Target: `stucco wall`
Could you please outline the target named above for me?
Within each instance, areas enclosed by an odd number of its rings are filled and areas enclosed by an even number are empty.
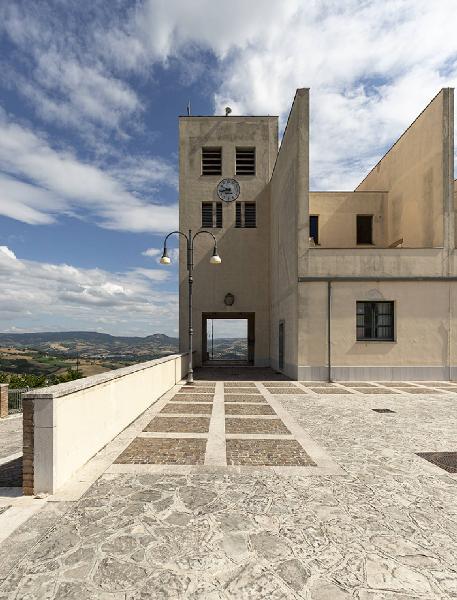
[[[382,192],[309,192],[309,215],[319,215],[319,246],[331,248],[349,248],[357,246],[356,223],[357,215],[373,215],[373,246],[386,246],[385,223],[385,207],[387,200],[387,194]]]
[[[448,197],[451,193],[452,175],[449,170],[449,158],[453,151],[452,103],[453,89],[443,89],[438,94],[359,185],[356,191],[387,191],[387,245],[403,237],[405,247],[439,247],[444,245],[444,210],[453,200]]]
[[[448,379],[452,368],[457,366],[455,350],[456,342],[457,282],[332,282],[331,287],[331,372],[333,380],[369,380],[412,379],[433,380]],[[300,308],[306,318],[301,321],[300,339],[299,372],[303,378],[311,372],[310,367],[314,367],[314,375],[322,379],[326,378],[328,372],[327,333],[328,320],[327,305],[327,283],[319,282],[300,283]],[[365,342],[356,340],[356,301],[375,300],[395,301],[395,341],[375,341]]]
[[[301,237],[305,239],[307,248],[309,235],[308,224],[309,157],[309,93],[307,89],[299,89],[296,94],[270,184],[271,210],[271,246],[270,250],[271,274],[271,365],[278,369],[278,339],[279,323],[282,319],[285,324],[285,373],[295,378],[297,373],[298,331],[297,277],[298,273],[298,255],[300,251]]]
[[[174,355],[56,386],[31,391],[25,395],[26,401],[33,400],[34,410],[34,493],[53,493],[65,483],[76,471],[134,420],[156,400],[175,385],[187,373],[188,355]]]
[[[229,177],[237,179],[241,189],[239,201],[256,201],[257,228],[235,228],[235,202],[223,205],[223,229],[210,229],[216,236],[222,264],[217,266],[208,264],[214,246],[208,235],[201,235],[196,239],[194,261],[194,308],[193,315],[196,365],[201,362],[202,312],[255,312],[255,364],[262,366],[269,364],[269,249],[270,219],[269,196],[266,187],[270,178],[277,151],[278,138],[276,117],[185,117],[180,119],[180,229],[185,232],[190,228],[195,232],[201,228],[201,201],[217,201],[216,185],[222,178]],[[181,242],[180,261],[180,338],[184,346],[182,350],[187,350],[187,272],[185,246]],[[256,176],[240,176],[235,174],[235,146],[256,146]],[[201,150],[202,146],[213,146],[222,147],[222,176],[201,176]],[[235,297],[235,304],[229,308],[223,303],[226,293],[232,293]]]

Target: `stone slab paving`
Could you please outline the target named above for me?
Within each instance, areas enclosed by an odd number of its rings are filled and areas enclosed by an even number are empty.
[[[143,431],[150,432],[166,432],[189,433],[206,433],[209,431],[210,417],[174,417],[156,416],[146,427]]]
[[[454,393],[411,395],[405,390],[395,394],[343,394],[336,398],[331,393],[279,396],[263,391],[269,403],[295,437],[304,431],[300,448],[313,460],[321,447],[341,466],[339,472],[324,472],[315,467],[298,467],[299,471],[258,466],[222,467],[163,465],[163,472],[144,472],[149,465],[114,465],[133,469],[127,474],[108,469],[77,502],[66,503],[51,502],[0,545],[0,598],[36,600],[142,600],[153,598],[214,600],[263,599],[345,600],[449,600],[457,598],[457,477],[416,455],[420,452],[452,452],[457,450],[457,422]],[[226,439],[243,449],[248,460],[260,447],[255,439]],[[279,456],[265,445],[289,440],[261,440],[267,455]],[[389,417],[373,412],[372,408],[388,408],[396,412]],[[213,409],[222,404],[216,395]],[[313,477],[306,469],[316,469]],[[317,444],[313,448],[306,436]]]
[[[229,394],[225,393],[224,397],[224,401],[230,403],[234,402],[257,403],[264,403],[266,402],[264,398],[261,394]]]
[[[212,402],[214,397],[214,392],[213,394],[185,393],[178,393],[172,397],[171,401],[176,402]]]
[[[249,434],[291,434],[288,429],[280,419],[263,419],[229,418],[225,418],[225,433],[230,434],[242,433]]]
[[[177,413],[184,414],[182,413],[195,414],[211,414],[212,410],[212,405],[207,403],[195,403],[191,404],[183,403],[171,402],[166,404],[161,411],[161,413]]]
[[[271,406],[267,404],[248,404],[237,403],[231,404],[225,403],[225,415],[273,415],[276,413]]]
[[[16,416],[0,419],[0,460],[15,454],[22,452],[22,416]]]
[[[204,464],[206,441],[205,439],[172,438],[153,438],[137,437],[121,454],[116,460],[116,464],[166,464],[191,465]]]

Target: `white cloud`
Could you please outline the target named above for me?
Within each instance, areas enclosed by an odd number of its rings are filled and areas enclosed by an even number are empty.
[[[160,264],[160,259],[162,255],[163,249],[153,248],[149,248],[142,252],[142,255],[153,258],[155,258],[156,262]],[[172,262],[177,265],[179,261],[179,248],[177,247],[175,248],[168,248],[168,255]]]
[[[2,290],[0,298],[0,330],[11,329],[11,321],[14,317],[14,325],[20,330],[45,329],[47,325],[53,329],[89,329],[100,328],[105,331],[120,334],[137,334],[142,332],[146,335],[155,331],[175,333],[177,314],[177,294],[159,290],[156,286],[168,276],[166,272],[150,269],[136,269],[119,273],[112,273],[99,269],[83,269],[64,264],[50,264],[16,258],[14,252],[5,246],[0,246],[0,283]]]
[[[143,174],[143,185],[138,185],[139,175],[129,184],[127,173],[113,172],[78,160],[71,152],[54,150],[47,141],[30,130],[11,121],[0,113],[0,169],[9,174],[0,176],[0,213],[31,224],[44,224],[53,222],[59,213],[82,215],[88,212],[101,227],[131,231],[164,232],[177,224],[177,206],[158,203],[154,198],[159,183],[174,188],[177,180],[172,166],[161,159],[143,159],[139,167],[144,169],[144,162],[149,165],[149,174]],[[148,187],[149,199],[142,194],[146,193],[145,179],[155,181],[156,187]],[[26,179],[29,183],[17,179]]]

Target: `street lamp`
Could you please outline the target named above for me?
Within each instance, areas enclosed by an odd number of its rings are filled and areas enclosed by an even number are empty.
[[[208,234],[213,238],[214,244],[213,253],[210,259],[210,263],[216,265],[222,262],[217,250],[217,241],[214,235],[210,232],[205,230],[201,230],[194,234],[189,229],[188,236],[180,231],[174,231],[170,233],[165,237],[164,242],[163,253],[159,263],[166,265],[171,264],[171,260],[168,254],[167,245],[167,241],[170,236],[174,234],[182,236],[186,239],[187,253],[188,285],[188,317],[189,325],[188,329],[189,343],[189,367],[187,379],[187,384],[193,384],[193,359],[192,355],[193,351],[193,330],[192,307],[193,272],[193,260],[194,242],[196,237],[201,234]]]

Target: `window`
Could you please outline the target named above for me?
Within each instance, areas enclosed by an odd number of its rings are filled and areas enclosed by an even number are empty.
[[[373,237],[372,233],[373,225],[373,215],[357,215],[357,244],[373,244]]]
[[[356,310],[357,314],[357,341],[365,340],[380,341],[394,341],[394,303],[390,301],[386,302],[358,302]]]
[[[222,202],[202,202],[202,228],[222,228]]]
[[[318,245],[319,243],[318,225],[318,221],[319,217],[316,215],[310,215],[309,220],[309,237],[313,239],[315,244]]]
[[[256,228],[256,202],[236,202],[236,228]]]
[[[222,175],[222,148],[202,148],[202,175]]]
[[[255,148],[240,148],[236,147],[236,175],[255,175]]]

